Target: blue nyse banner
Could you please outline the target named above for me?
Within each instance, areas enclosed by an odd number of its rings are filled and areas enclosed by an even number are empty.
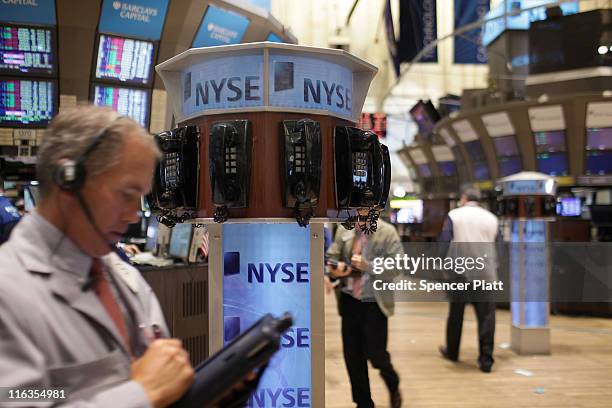
[[[104,32],[132,37],[143,38],[154,40],[160,40],[164,22],[168,6],[168,0],[104,0],[102,6],[99,28],[99,32]]]
[[[263,55],[248,55],[220,58],[194,65],[189,70],[182,72],[182,114],[188,116],[212,109],[229,109],[259,106],[263,106]]]
[[[211,5],[207,9],[203,20],[200,26],[193,42],[192,47],[202,47],[235,44],[240,43],[249,24],[249,19],[237,13],[219,8]]]
[[[454,40],[454,62],[461,64],[483,64],[487,62],[486,50],[482,42],[482,32],[481,28],[477,28],[464,33],[460,36],[456,36]],[[454,26],[455,30],[468,24],[473,23],[483,18],[488,11],[490,5],[489,0],[454,0],[455,22]]]
[[[0,21],[12,23],[27,23],[36,24],[55,25],[56,21],[55,0],[0,0]]]
[[[352,113],[353,74],[349,69],[334,63],[319,59],[271,54],[269,58],[270,63],[269,82],[269,105],[308,109],[313,109],[329,111],[342,116],[349,117]]]
[[[287,311],[294,316],[294,326],[281,338],[281,349],[272,359],[257,389],[250,398],[247,407],[311,407],[311,347],[310,302],[310,229],[291,224],[224,224],[223,229],[224,280],[223,288],[224,342],[228,342],[267,313],[278,316]]]

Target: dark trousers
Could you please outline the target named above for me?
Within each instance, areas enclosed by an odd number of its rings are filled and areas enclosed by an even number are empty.
[[[345,362],[351,383],[353,400],[359,408],[366,407],[375,407],[371,397],[367,363],[369,359],[374,368],[378,369],[391,394],[396,392],[399,385],[399,378],[391,363],[390,355],[387,350],[388,324],[388,319],[381,311],[376,302],[362,302],[342,292],[339,297],[339,303],[342,320],[342,337]]]
[[[495,302],[472,302],[476,313],[478,324],[479,350],[479,365],[490,365],[494,363],[493,354],[495,323]],[[466,302],[449,302],[449,311],[446,332],[447,352],[449,357],[453,359],[458,359],[461,337],[464,311]]]

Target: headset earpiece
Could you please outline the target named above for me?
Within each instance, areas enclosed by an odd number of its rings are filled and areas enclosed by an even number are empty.
[[[69,192],[78,192],[84,186],[86,178],[86,170],[85,163],[88,158],[98,147],[106,136],[110,127],[117,121],[125,117],[124,115],[119,115],[99,133],[80,155],[74,160],[66,160],[59,164],[53,175],[54,180],[61,190]]]
[[[78,191],[83,187],[86,177],[86,170],[84,164],[80,161],[70,160],[66,160],[57,166],[54,175],[54,181],[63,191],[72,192]]]

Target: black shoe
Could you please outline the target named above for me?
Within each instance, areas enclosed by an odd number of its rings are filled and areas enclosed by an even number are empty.
[[[449,355],[448,352],[447,348],[443,346],[439,346],[439,351],[443,358],[447,359],[447,360],[455,362],[459,360],[457,359],[459,358],[455,357],[454,358]]]
[[[492,369],[492,364],[480,364],[479,366],[481,371],[484,373],[490,373]]]
[[[391,408],[400,408],[402,404],[402,398],[399,389],[397,390],[391,394],[390,399],[390,404]]]

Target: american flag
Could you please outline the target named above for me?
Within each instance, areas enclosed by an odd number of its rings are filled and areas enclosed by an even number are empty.
[[[204,258],[208,259],[209,249],[209,236],[208,229],[204,227],[205,229],[202,235],[201,243],[200,244],[198,250]]]

